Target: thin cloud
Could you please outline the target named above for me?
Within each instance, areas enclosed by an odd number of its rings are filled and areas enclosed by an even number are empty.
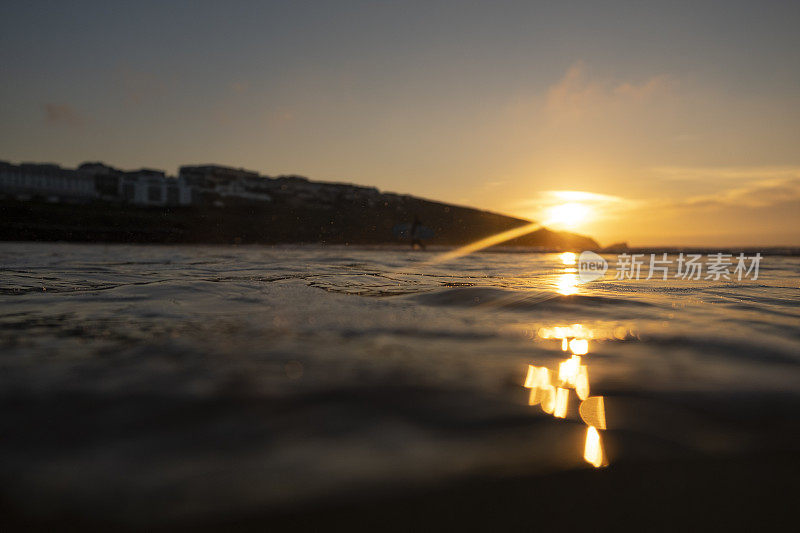
[[[685,207],[737,207],[758,208],[769,207],[780,204],[800,200],[800,176],[791,178],[768,179],[752,182],[744,186],[730,189],[717,194],[691,197],[680,204]]]
[[[520,202],[513,206],[515,211],[532,213],[534,217],[541,217],[552,208],[567,203],[579,203],[591,208],[598,218],[613,218],[624,212],[628,212],[641,206],[641,202],[627,198],[584,191],[560,190],[541,191],[534,197]]]
[[[651,169],[662,179],[678,182],[685,181],[709,183],[717,185],[719,192],[692,196],[664,204],[661,204],[662,208],[709,208],[734,207],[761,208],[800,200],[800,167],[784,166],[740,166],[738,167],[659,167]]]
[[[231,82],[230,87],[231,91],[235,94],[240,95],[244,94],[248,92],[250,88],[250,82],[242,81]]]
[[[275,107],[267,110],[266,115],[266,122],[271,126],[278,126],[285,125],[295,120],[296,116],[292,109],[284,107]]]
[[[696,167],[666,166],[651,168],[652,171],[658,174],[660,178],[678,181],[686,180],[690,181],[701,180],[723,180],[727,181],[738,180],[788,179],[800,175],[800,168],[791,166],[756,166],[722,167],[702,166]]]
[[[633,201],[621,197],[583,191],[561,190],[541,191],[533,198],[520,202],[516,207],[544,208],[566,202],[579,202],[596,205],[618,205],[627,204]]]
[[[669,92],[675,82],[665,75],[657,75],[640,82],[612,80],[591,76],[583,62],[577,62],[569,68],[563,77],[548,89],[545,104],[545,110],[551,117],[575,119],[601,114],[608,111],[618,109],[625,105],[635,104],[649,101],[658,96]]]
[[[166,81],[151,73],[137,70],[126,67],[121,67],[115,73],[115,81],[120,92],[124,104],[128,106],[138,106],[152,101],[161,97],[167,93],[168,85]]]
[[[77,126],[82,124],[84,121],[83,117],[70,105],[65,103],[43,103],[42,108],[47,124],[56,125]]]

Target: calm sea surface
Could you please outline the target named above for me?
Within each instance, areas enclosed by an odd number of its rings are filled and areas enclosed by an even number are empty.
[[[402,488],[443,484],[476,475],[506,476],[591,468],[585,452],[609,465],[710,456],[747,457],[798,450],[800,390],[800,258],[765,256],[756,281],[606,280],[581,284],[557,254],[481,253],[439,264],[430,263],[437,253],[314,247],[205,247],[0,243],[0,482],[7,505],[36,512],[88,512],[141,520],[275,509],[330,498],[345,499]],[[566,386],[562,412],[546,391],[530,402],[530,389],[523,387],[529,366],[548,368],[555,394],[559,367],[576,352],[581,358],[574,366],[584,378],[582,396],[602,396],[607,427],[587,452],[587,424],[600,425],[590,412],[581,418],[576,387]]]

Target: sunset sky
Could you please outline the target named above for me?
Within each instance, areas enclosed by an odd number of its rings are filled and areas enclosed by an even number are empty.
[[[87,160],[100,160],[123,168],[154,167],[175,174],[179,164],[216,163],[248,168],[270,175],[297,173],[314,179],[344,181],[541,220],[593,236],[605,245],[624,240],[633,245],[800,245],[800,2],[329,2],[3,2],[0,12],[0,160],[49,161],[71,166]]]

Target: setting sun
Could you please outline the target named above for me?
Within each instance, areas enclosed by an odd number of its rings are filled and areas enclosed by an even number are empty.
[[[592,208],[585,204],[576,202],[570,202],[550,207],[547,211],[545,225],[552,226],[559,228],[577,228],[591,217],[592,213]]]

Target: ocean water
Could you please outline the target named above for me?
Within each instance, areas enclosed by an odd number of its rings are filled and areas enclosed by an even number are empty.
[[[800,298],[800,257],[764,256],[758,281],[600,280],[582,284],[558,254],[484,252],[437,264],[437,252],[340,247],[140,246],[0,242],[0,482],[4,507],[33,516],[89,515],[137,524],[294,508],[452,483],[478,476],[505,477],[593,468],[592,457],[603,467],[707,457],[751,458],[800,451]],[[579,387],[563,385],[565,402],[523,386],[530,366],[548,369],[555,388],[561,364],[572,359],[586,380]],[[603,397],[605,424],[587,451],[588,425],[601,426],[596,413],[581,413],[581,396]]]

